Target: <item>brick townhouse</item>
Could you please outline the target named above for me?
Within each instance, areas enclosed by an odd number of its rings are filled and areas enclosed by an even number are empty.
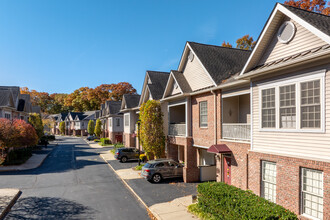
[[[138,119],[138,114],[136,109],[138,106],[140,98],[140,95],[136,94],[125,94],[122,99],[120,112],[123,113],[124,130],[123,137],[123,144],[127,147],[137,147],[136,142],[136,132],[135,134],[136,127],[136,123]]]
[[[6,118],[11,120],[14,119],[21,119],[25,121],[28,121],[29,115],[31,113],[39,113],[40,115],[40,107],[38,106],[32,106],[31,101],[30,95],[28,94],[21,94],[20,91],[20,87],[16,86],[0,86],[0,118]]]
[[[142,89],[138,107],[136,109],[138,113],[140,111],[139,110],[143,103],[147,102],[149,100],[157,100],[159,101],[162,97],[165,90],[168,79],[170,74],[169,72],[165,72],[153,71],[148,70],[146,73]],[[164,134],[167,135],[168,131],[168,123],[167,121],[168,117],[167,106],[167,102],[162,102],[161,104],[161,108],[163,113],[164,127]],[[138,143],[138,139],[137,137],[137,141]]]
[[[237,79],[250,80],[251,98],[251,117],[252,125],[251,148],[248,155],[248,188],[255,193],[289,209],[300,215],[302,219],[330,219],[330,96],[330,17],[277,3],[267,22],[249,59]]]
[[[242,68],[250,55],[250,51],[202,44],[187,41],[178,69],[171,71],[163,97],[161,101],[167,103],[168,107],[168,134],[166,150],[168,157],[179,161],[184,162],[184,181],[187,182],[215,180],[224,181],[230,183],[230,179],[224,180],[224,173],[222,167],[233,158],[246,158],[246,154],[249,148],[249,140],[244,140],[238,144],[235,142],[222,142],[222,128],[221,124],[222,116],[222,103],[220,86],[226,82],[226,85],[232,89],[242,86],[249,87],[249,83],[243,80],[232,83],[231,77],[239,72]],[[240,170],[246,173],[246,165],[237,160],[235,164]],[[249,111],[249,104],[245,102],[250,97],[241,97],[242,100]],[[232,114],[238,114],[238,105],[233,105]],[[241,173],[235,171],[233,179],[240,179]],[[248,112],[240,117],[246,124]],[[227,122],[236,123],[240,123],[237,117]],[[244,150],[241,155],[241,146],[244,145]],[[237,97],[243,93],[236,93]],[[238,97],[235,104],[239,101]],[[241,126],[245,128],[248,126]]]
[[[121,105],[121,101],[107,101],[106,104],[106,117],[107,123],[108,137],[112,143],[122,143],[123,141],[123,115],[120,111]]]

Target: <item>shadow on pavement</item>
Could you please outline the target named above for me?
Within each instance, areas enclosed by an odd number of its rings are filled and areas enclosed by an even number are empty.
[[[48,197],[28,197],[26,198],[22,198],[18,200],[6,217],[6,219],[19,219],[23,220],[32,219],[50,219],[48,220],[57,219],[93,219],[93,215],[97,212],[93,209],[85,206],[76,202],[60,198]]]

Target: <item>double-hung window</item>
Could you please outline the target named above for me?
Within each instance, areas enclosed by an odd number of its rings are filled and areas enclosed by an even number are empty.
[[[262,161],[262,171],[261,190],[261,196],[266,199],[270,201],[275,203],[276,201],[276,163],[271,162],[267,161]]]
[[[200,121],[200,127],[207,127],[208,125],[207,108],[207,101],[203,101],[199,103]]]
[[[262,90],[262,127],[265,128],[275,128],[275,88],[268,88],[270,89],[266,89]]]
[[[309,216],[320,219],[323,219],[323,172],[318,170],[314,170],[306,168],[302,168],[302,185],[301,183],[302,191],[302,213]]]
[[[128,114],[124,116],[125,126],[129,126],[129,115]]]
[[[321,115],[320,84],[320,80],[313,80],[315,81],[310,81],[301,83],[301,127],[304,128],[320,128],[321,124]]]
[[[120,119],[118,118],[116,118],[116,126],[119,127],[120,125]]]
[[[109,118],[108,123],[109,121],[109,126],[111,129],[112,125],[112,118]]]
[[[281,130],[317,132],[324,131],[324,112],[323,108],[324,104],[324,73],[319,73],[317,74],[312,74],[297,78],[293,78],[283,81],[275,82],[260,86],[260,125],[261,129],[266,130]]]
[[[11,119],[11,114],[6,112],[5,113],[5,118],[7,119]]]

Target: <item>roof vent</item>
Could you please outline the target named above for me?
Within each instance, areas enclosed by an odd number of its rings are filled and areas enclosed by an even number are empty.
[[[293,38],[295,34],[296,30],[296,29],[295,25],[291,22],[289,21],[287,21],[283,23],[279,29],[278,34],[277,32],[277,37],[280,42],[285,44],[290,42]]]
[[[192,51],[190,51],[188,56],[188,60],[191,62],[192,62],[194,58],[194,53],[193,55]]]

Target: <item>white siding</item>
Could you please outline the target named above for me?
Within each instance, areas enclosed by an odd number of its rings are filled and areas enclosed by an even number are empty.
[[[188,83],[193,91],[197,90],[214,85],[214,84],[209,75],[204,69],[200,62],[196,56],[194,56],[194,58],[192,62],[191,63],[188,59],[186,62],[187,62],[185,67],[183,71],[183,75],[185,76]]]
[[[276,153],[286,155],[290,155],[299,157],[310,158],[318,158],[324,160],[330,160],[330,71],[326,71],[325,81],[325,133],[316,133],[286,132],[260,131],[259,92],[258,86],[254,84],[252,93],[253,105],[253,150],[265,152]],[[326,68],[329,69],[329,66]]]
[[[325,45],[326,43],[318,37],[305,28],[303,27],[293,20],[285,19],[286,20],[290,20],[296,27],[296,32],[294,38],[288,44],[284,44],[278,41],[277,36],[277,30],[273,37],[263,55],[258,64],[259,65],[277,60],[286,57],[302,52],[308,50],[315,48],[319,46]]]

